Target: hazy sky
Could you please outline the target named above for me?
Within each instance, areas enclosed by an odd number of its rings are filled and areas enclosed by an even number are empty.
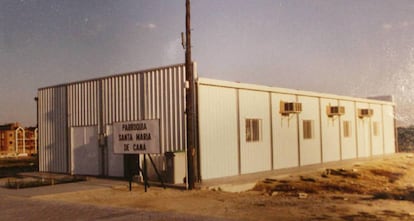
[[[192,0],[193,58],[198,64],[199,75],[203,77],[353,96],[362,97],[390,94],[395,95],[399,121],[414,124],[414,1],[410,0],[219,0]],[[180,33],[185,30],[185,0],[0,0],[0,123],[20,121],[26,126],[35,125],[35,100],[37,88],[86,79],[184,62],[184,52],[181,45]]]

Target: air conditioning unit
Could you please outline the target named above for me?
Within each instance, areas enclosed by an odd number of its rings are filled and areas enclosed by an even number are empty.
[[[342,106],[327,106],[327,114],[329,117],[338,116],[345,114],[345,108]]]
[[[373,115],[373,109],[358,109],[358,116],[359,118],[370,117]]]
[[[281,101],[280,104],[280,113],[283,115],[296,114],[301,112],[302,110],[302,104],[297,102],[285,102]]]

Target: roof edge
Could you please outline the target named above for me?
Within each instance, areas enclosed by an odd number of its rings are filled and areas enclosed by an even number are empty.
[[[387,101],[375,99],[365,98],[361,98],[349,96],[345,96],[332,94],[315,92],[300,90],[291,89],[275,87],[266,86],[254,84],[234,82],[205,78],[198,78],[197,83],[201,85],[206,85],[222,87],[243,89],[247,90],[251,90],[267,92],[271,92],[285,94],[297,95],[302,96],[323,98],[330,99],[337,99],[349,101],[356,101],[369,103],[376,104],[383,104],[395,106],[395,103],[391,101]]]
[[[180,64],[175,64],[157,67],[155,67],[147,69],[134,71],[123,73],[114,74],[106,76],[88,79],[77,81],[66,83],[59,84],[55,85],[38,88],[38,91],[42,90],[47,89],[53,88],[66,86],[76,84],[94,81],[106,79],[113,77],[124,76],[140,73],[155,71],[160,69],[173,68],[181,66],[185,66],[185,64],[183,63],[178,63]],[[194,64],[195,65],[196,65],[195,61]]]

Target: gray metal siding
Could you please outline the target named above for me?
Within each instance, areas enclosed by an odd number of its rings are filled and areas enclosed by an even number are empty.
[[[85,82],[78,84],[68,85],[68,100],[69,122],[69,127],[80,126],[89,126],[98,124],[98,113],[99,115],[98,106],[98,81],[94,81],[90,82]]]
[[[68,130],[72,127],[81,127],[98,126],[100,131],[116,122],[134,121],[145,119],[160,119],[162,151],[185,151],[186,141],[185,108],[185,69],[184,64],[170,66],[113,76],[39,89],[38,93],[39,101],[39,113],[40,171],[46,171],[67,173],[70,159],[69,141],[70,137]],[[196,76],[196,64],[194,73]]]
[[[38,92],[39,111],[38,115],[39,119],[39,169],[41,171],[59,172],[63,173],[68,172],[68,165],[67,120],[67,112],[66,87],[60,87],[43,89]]]
[[[142,107],[141,102],[143,94],[140,92],[141,84],[141,80],[138,73],[125,76],[113,77],[107,79],[103,79],[103,86],[102,90],[103,98],[103,123],[106,125],[114,123],[112,122],[132,121],[144,119],[142,117]]]
[[[185,139],[186,135],[185,124],[185,72],[183,66],[178,66],[147,72],[143,74],[144,100],[144,119],[160,119],[161,127],[161,145],[164,151],[185,151]]]
[[[161,141],[163,152],[170,151],[184,151],[185,149],[185,97],[185,71],[184,66],[173,66],[144,72],[133,73],[126,75],[116,76],[104,79],[102,81],[103,125],[110,125],[116,122],[133,121],[145,119],[160,119]]]

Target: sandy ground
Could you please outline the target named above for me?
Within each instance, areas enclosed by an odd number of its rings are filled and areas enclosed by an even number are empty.
[[[131,193],[126,186],[118,186],[111,189],[100,189],[42,196],[37,196],[36,199],[63,201],[69,202],[141,209],[151,211],[157,211],[170,212],[176,214],[189,214],[238,220],[370,220],[414,220],[414,156],[410,154],[398,154],[393,157],[355,164],[342,168],[326,168],[305,174],[289,176],[282,178],[269,177],[257,182],[256,186],[251,190],[239,193],[232,193],[224,192],[219,189],[213,190],[201,190],[189,191],[151,187],[146,194],[142,186],[135,186]]]

